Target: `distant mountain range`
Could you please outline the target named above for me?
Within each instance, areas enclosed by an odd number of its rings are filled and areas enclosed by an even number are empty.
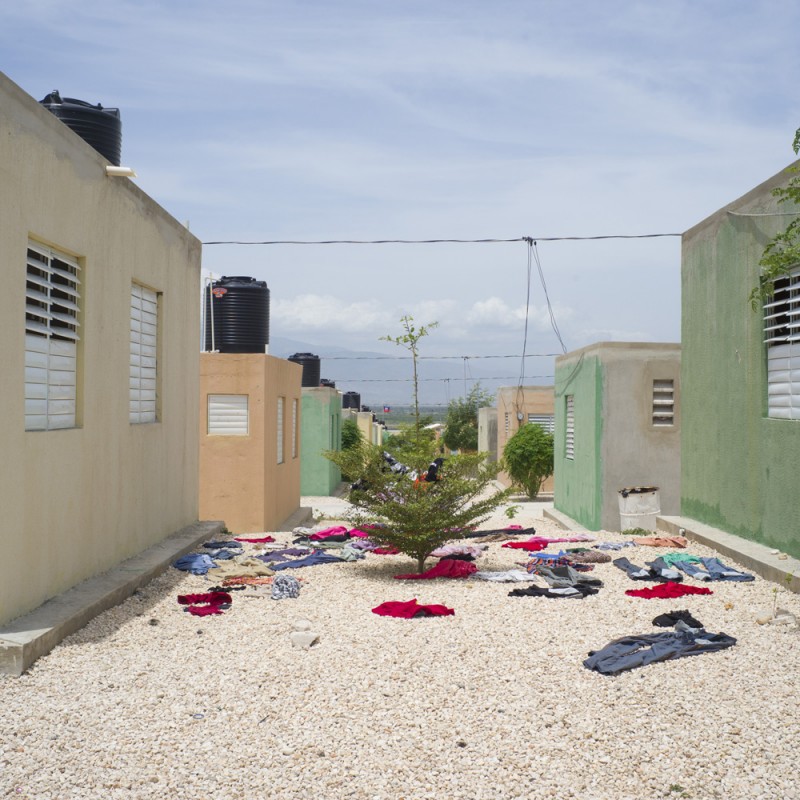
[[[385,406],[412,403],[412,363],[410,357],[400,357],[402,350],[396,355],[365,350],[353,350],[331,344],[320,345],[280,336],[271,336],[269,354],[285,359],[296,353],[311,353],[320,356],[321,377],[333,380],[340,391],[355,391],[360,393],[362,402],[378,412]],[[485,391],[494,392],[501,386],[516,385],[520,368],[520,359],[469,359],[465,362],[462,358],[450,359],[423,358],[419,361],[420,403],[429,406],[446,406],[450,400],[462,397],[478,382]],[[553,360],[526,364],[526,373],[547,372],[548,378],[525,379],[525,385],[552,385]]]

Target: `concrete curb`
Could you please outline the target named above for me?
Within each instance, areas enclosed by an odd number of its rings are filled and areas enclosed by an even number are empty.
[[[657,521],[657,529],[673,535],[682,535],[714,549],[720,554],[728,557],[765,579],[785,586],[793,592],[800,593],[800,560],[790,556],[781,560],[778,554],[772,552],[774,548],[742,538],[687,517],[675,516],[658,516]]]
[[[277,529],[277,531],[284,532],[291,532],[295,527],[304,526],[313,520],[313,508],[301,506],[286,519]]]
[[[564,513],[553,508],[545,508],[542,512],[543,516],[559,525],[562,529],[577,532],[589,532],[589,529],[581,525],[576,521]]]
[[[200,543],[218,537],[224,528],[222,521],[200,521],[185,527],[153,546],[104,573],[88,579],[58,596],[50,599],[36,609],[0,627],[0,673],[20,676],[41,656],[46,654],[65,638],[86,625],[91,619],[128,598],[135,590],[148,583],[167,569],[174,560],[191,551]]]

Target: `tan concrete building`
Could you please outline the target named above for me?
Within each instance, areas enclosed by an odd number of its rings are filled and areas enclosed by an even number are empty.
[[[237,533],[246,533],[281,530],[289,517],[299,510],[301,471],[300,446],[302,365],[264,354],[203,353],[200,357],[200,512],[202,519],[223,519],[230,530]]]
[[[4,343],[0,387],[0,505],[3,515],[0,573],[0,623],[38,607],[48,599],[138,553],[198,519],[197,418],[200,242],[127,178],[106,176],[107,161],[47,110],[0,73],[0,276],[0,334]]]
[[[515,387],[500,387],[497,392],[497,458],[501,460],[506,443],[522,425],[529,423],[541,424],[551,434],[554,430],[554,390],[552,386],[529,386]],[[553,478],[552,476],[543,483],[541,494],[551,494],[553,490]],[[511,483],[509,476],[502,471],[497,478],[508,487]]]

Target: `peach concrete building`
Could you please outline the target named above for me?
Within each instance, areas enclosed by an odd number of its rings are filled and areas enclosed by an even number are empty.
[[[551,435],[554,430],[554,390],[552,386],[524,386],[522,387],[500,387],[497,392],[497,458],[501,460],[506,443],[522,425],[530,423],[541,424]],[[552,476],[543,483],[541,494],[552,494],[554,485]],[[502,471],[497,478],[508,487],[511,482],[508,475]]]
[[[288,519],[299,510],[301,473],[300,450],[301,383],[302,367],[290,361],[263,354],[200,353],[200,513],[203,518],[224,520],[230,530],[237,533],[248,533],[281,530]]]

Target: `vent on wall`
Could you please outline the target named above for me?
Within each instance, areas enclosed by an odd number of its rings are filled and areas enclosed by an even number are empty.
[[[652,407],[652,424],[656,427],[670,427],[674,425],[674,379],[654,379],[653,384]]]
[[[248,413],[248,395],[208,394],[208,434],[226,436],[247,436],[249,432]]]
[[[574,395],[567,395],[565,399],[566,401],[566,420],[565,443],[565,456],[567,459],[574,460],[574,432],[575,428],[574,409]]]

